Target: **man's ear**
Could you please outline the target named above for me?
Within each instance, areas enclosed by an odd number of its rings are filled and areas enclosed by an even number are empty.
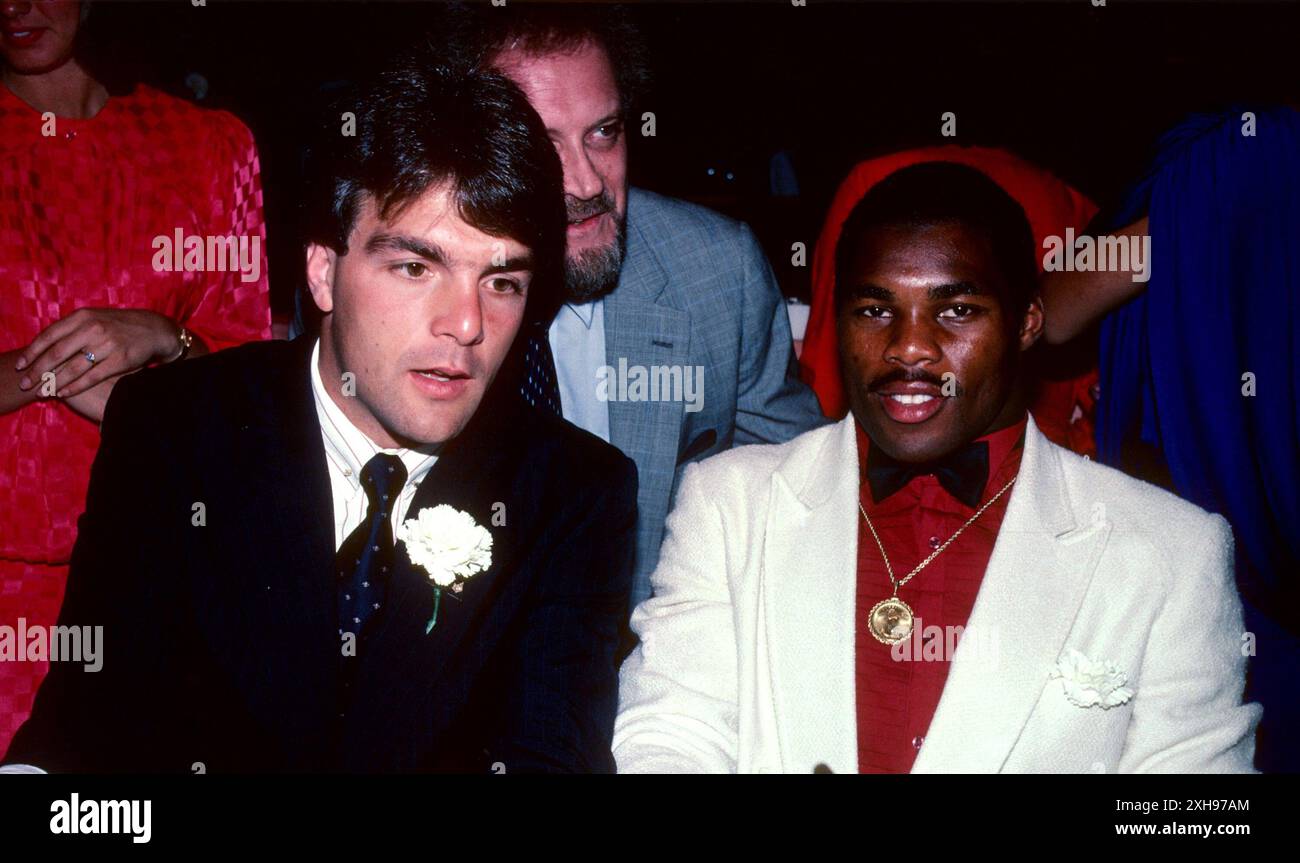
[[[322,244],[310,243],[306,250],[306,274],[308,287],[315,303],[322,313],[332,312],[334,302],[333,294],[338,260],[337,252]]]
[[[1026,351],[1035,344],[1042,335],[1044,324],[1044,311],[1041,299],[1036,293],[1031,299],[1022,319],[1018,334],[1021,351]]]

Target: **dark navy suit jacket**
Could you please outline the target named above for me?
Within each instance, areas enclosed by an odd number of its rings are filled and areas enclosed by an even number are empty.
[[[610,744],[617,699],[616,647],[630,589],[636,518],[636,472],[632,462],[600,439],[523,404],[504,377],[493,386],[464,432],[446,446],[414,497],[409,514],[444,502],[467,512],[493,533],[492,567],[468,580],[459,596],[444,595],[434,630],[424,633],[435,602],[431,584],[398,547],[399,565],[373,634],[358,647],[355,697],[340,711],[340,653],[331,491],[309,376],[310,340],[252,344],[123,378],[110,398],[59,623],[103,627],[102,670],[91,674],[78,663],[56,663],[4,760],[54,771],[190,772],[199,761],[207,772],[356,771],[613,771]]]

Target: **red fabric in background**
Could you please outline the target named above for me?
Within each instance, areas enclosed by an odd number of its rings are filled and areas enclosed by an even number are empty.
[[[95,117],[83,120],[56,118],[52,136],[43,115],[0,86],[0,351],[20,349],[47,327],[80,307],[150,308],[187,326],[213,350],[270,336],[270,314],[259,160],[251,132],[230,113],[205,110],[142,85],[126,96],[112,97]],[[52,625],[56,620],[99,434],[97,426],[57,400],[42,400],[0,417],[0,625]],[[257,236],[260,256],[258,279],[244,282],[238,272],[155,272],[153,238],[173,235],[177,228],[186,236]],[[0,753],[30,710],[33,694],[45,672],[46,663],[0,662]],[[158,405],[159,422],[166,422],[167,405]]]
[[[952,656],[946,652],[949,627],[965,627],[973,609],[1012,491],[1006,493],[897,593],[913,609],[915,628],[909,651],[896,658],[892,646],[877,641],[867,628],[871,607],[892,595],[892,585],[875,539],[859,514],[858,527],[855,662],[859,773],[910,773],[946,685]],[[932,475],[920,476],[877,504],[864,475],[871,440],[855,422],[861,474],[860,501],[876,529],[897,579],[902,579],[940,544],[954,535],[979,508],[967,506],[947,492]],[[1018,473],[1023,447],[1018,445],[1027,425],[1024,420],[979,439],[989,443],[989,476],[979,505],[989,500]],[[935,655],[924,639],[935,626],[944,652]],[[981,638],[971,649],[988,649],[989,643]]]
[[[1038,250],[1047,235],[1063,236],[1067,226],[1081,234],[1097,210],[1091,201],[1052,174],[1008,152],[998,149],[950,145],[905,151],[861,162],[853,169],[837,190],[814,251],[810,318],[800,358],[802,378],[815,390],[825,415],[838,419],[846,415],[848,407],[841,380],[834,307],[834,251],[843,222],[854,207],[876,183],[902,168],[922,162],[943,161],[964,164],[984,172],[1020,203],[1028,218]],[[1073,379],[1043,382],[1030,409],[1040,429],[1052,441],[1080,453],[1095,456],[1092,422],[1093,386],[1098,382],[1095,368]]]

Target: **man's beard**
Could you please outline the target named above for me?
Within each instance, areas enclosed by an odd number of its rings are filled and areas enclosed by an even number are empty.
[[[581,202],[566,195],[570,220],[577,220],[608,212],[615,220],[616,232],[615,241],[605,248],[584,250],[575,258],[566,256],[565,268],[566,302],[577,305],[590,302],[605,296],[613,291],[618,283],[626,247],[626,228],[625,219],[619,218],[608,195],[604,194],[596,198]]]

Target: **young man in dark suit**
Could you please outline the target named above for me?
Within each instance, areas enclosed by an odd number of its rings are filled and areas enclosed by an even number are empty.
[[[120,381],[108,406],[60,624],[103,626],[102,671],[57,663],[5,759],[51,771],[236,771],[608,771],[616,695],[615,649],[629,594],[636,514],[636,468],[611,445],[519,400],[522,326],[552,316],[563,285],[565,222],[560,164],[538,117],[511,83],[492,74],[453,72],[421,56],[395,65],[347,103],[356,115],[356,136],[326,133],[314,154],[308,210],[307,282],[323,317],[320,339],[253,344]]]

